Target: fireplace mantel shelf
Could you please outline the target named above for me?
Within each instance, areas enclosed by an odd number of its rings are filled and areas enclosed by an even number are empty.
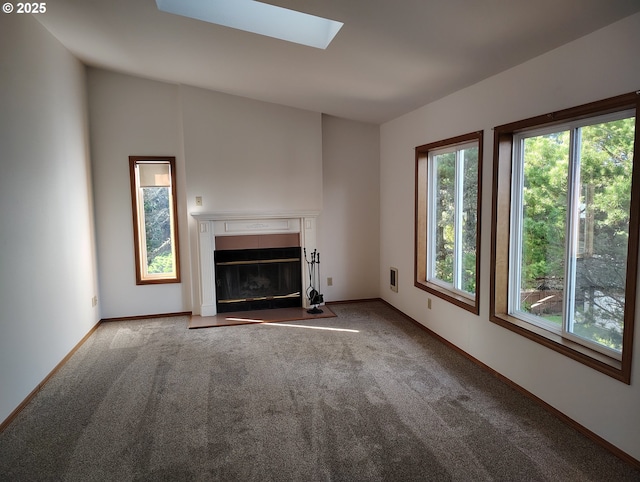
[[[320,211],[280,211],[278,212],[211,212],[207,213],[201,212],[195,212],[191,213],[191,216],[200,221],[217,220],[223,221],[230,220],[248,220],[271,219],[309,218],[319,217]]]

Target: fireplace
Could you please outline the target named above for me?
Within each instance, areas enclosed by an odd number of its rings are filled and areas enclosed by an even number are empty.
[[[302,307],[301,256],[301,247],[283,247],[256,249],[244,249],[216,250],[214,254],[216,294],[216,307],[218,313],[237,311],[294,307]]]
[[[197,248],[199,267],[198,277],[194,280],[194,286],[199,288],[195,293],[194,315],[211,316],[225,312],[294,306],[310,307],[305,294],[308,278],[307,268],[301,257],[302,250],[312,252],[316,247],[316,223],[318,212],[299,211],[278,213],[191,213],[197,222],[198,238]]]

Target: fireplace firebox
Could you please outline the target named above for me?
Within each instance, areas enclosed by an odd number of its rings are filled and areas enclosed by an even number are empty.
[[[301,247],[285,247],[250,249],[232,249],[216,250],[214,254],[216,295],[216,308],[219,313],[225,312],[294,307],[302,307],[301,252]]]

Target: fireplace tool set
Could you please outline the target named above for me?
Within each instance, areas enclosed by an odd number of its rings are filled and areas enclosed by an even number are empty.
[[[316,314],[323,313],[323,310],[319,309],[317,306],[324,302],[323,295],[319,293],[320,279],[320,270],[319,266],[320,262],[319,257],[319,253],[315,249],[311,254],[311,262],[307,258],[306,248],[304,252],[305,261],[307,264],[309,276],[309,286],[306,291],[306,294],[310,304],[313,308],[306,311],[311,314]],[[315,270],[317,265],[317,271]]]

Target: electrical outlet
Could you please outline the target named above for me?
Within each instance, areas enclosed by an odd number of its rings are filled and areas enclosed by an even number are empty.
[[[332,277],[328,277],[327,280],[327,286],[331,286],[333,285],[333,281]]]
[[[432,303],[431,298],[428,298],[427,303],[427,308],[430,309],[432,308]]]
[[[202,196],[196,196],[195,200],[196,202],[196,206],[200,206],[204,205],[202,203]]]
[[[96,307],[98,302],[97,297],[98,296],[93,296],[92,301],[92,307]]]

